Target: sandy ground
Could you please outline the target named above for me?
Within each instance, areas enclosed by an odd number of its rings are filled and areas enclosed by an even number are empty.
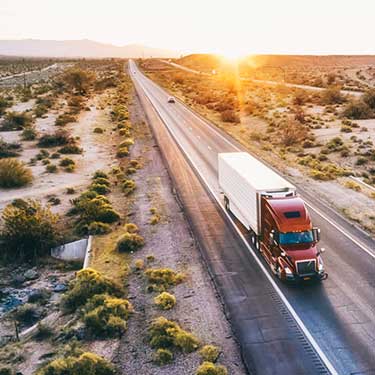
[[[131,272],[128,281],[129,298],[135,307],[135,314],[129,319],[129,327],[115,353],[113,360],[124,375],[132,373],[145,375],[158,374],[193,374],[201,361],[197,352],[187,355],[177,354],[174,363],[163,367],[158,367],[152,363],[152,351],[147,342],[147,326],[152,319],[161,315],[178,322],[183,328],[192,332],[205,344],[216,344],[222,349],[219,362],[227,366],[230,374],[245,374],[237,345],[233,338],[230,326],[224,315],[221,304],[190,231],[182,210],[178,204],[172,190],[170,180],[148,126],[143,123],[144,119],[137,100],[131,109],[136,142],[131,154],[132,158],[142,157],[144,167],[138,171],[134,177],[137,183],[137,188],[134,199],[133,209],[130,215],[130,220],[138,225],[141,233],[146,238],[146,245],[134,255],[133,259],[145,259],[147,255],[152,255],[156,258],[150,267],[168,267],[186,274],[188,280],[172,289],[177,299],[177,304],[174,309],[164,312],[157,309],[153,304],[154,293],[145,293],[146,283],[142,272]],[[150,210],[153,206],[161,216],[161,221],[155,225],[150,225]],[[97,344],[95,348],[105,355],[105,346],[100,349]]]
[[[62,205],[52,208],[56,211],[60,212],[69,206],[69,200],[72,196],[67,196],[63,194],[68,187],[78,188],[88,182],[93,173],[98,169],[105,169],[111,166],[113,158],[113,151],[110,143],[112,129],[106,115],[106,110],[99,109],[100,103],[103,99],[104,93],[89,100],[88,105],[91,111],[83,111],[79,117],[77,123],[70,124],[65,127],[74,137],[79,137],[79,143],[84,151],[82,155],[62,155],[61,158],[65,156],[73,159],[77,165],[74,173],[68,173],[61,169],[56,173],[46,173],[45,167],[40,161],[34,166],[30,166],[34,177],[32,185],[17,189],[0,189],[0,209],[13,200],[17,198],[34,198],[43,200],[48,195],[58,195],[62,201]],[[36,128],[40,134],[55,132],[58,128],[54,124],[58,112],[53,111],[44,118],[37,119],[35,124]],[[36,141],[26,142],[22,140],[23,148],[19,159],[27,163],[40,152],[40,148],[36,146]],[[7,141],[18,141],[20,132],[1,132],[0,135]],[[93,129],[98,126],[106,129],[105,134],[97,134],[93,133]],[[57,152],[57,148],[48,148],[49,153]],[[50,162],[58,164],[59,158]]]

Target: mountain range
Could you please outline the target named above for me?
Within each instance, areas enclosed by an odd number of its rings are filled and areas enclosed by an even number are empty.
[[[178,57],[179,53],[175,51],[144,46],[136,44],[132,44],[121,46],[103,43],[85,39],[81,40],[61,40],[63,41],[50,40],[24,39],[22,40],[0,40],[0,55],[13,56],[38,57],[56,57],[77,58],[79,57],[94,58],[117,57],[122,58],[141,58],[158,57],[163,58]]]

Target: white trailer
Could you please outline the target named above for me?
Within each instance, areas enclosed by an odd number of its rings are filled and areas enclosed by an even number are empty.
[[[219,186],[223,193],[226,206],[238,219],[247,229],[255,232],[258,237],[261,233],[261,196],[265,195],[268,197],[279,197],[294,196],[296,192],[295,186],[290,183],[249,154],[244,152],[237,152],[233,153],[222,153],[218,154],[218,174]]]

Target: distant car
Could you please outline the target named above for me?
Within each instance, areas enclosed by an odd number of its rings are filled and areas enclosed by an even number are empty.
[[[168,103],[175,103],[175,98],[173,97],[169,97],[168,99]]]

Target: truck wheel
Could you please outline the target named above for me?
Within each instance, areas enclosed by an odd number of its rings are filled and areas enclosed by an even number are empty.
[[[229,200],[225,195],[224,197],[224,202],[225,208],[228,212],[230,210],[229,205]]]

